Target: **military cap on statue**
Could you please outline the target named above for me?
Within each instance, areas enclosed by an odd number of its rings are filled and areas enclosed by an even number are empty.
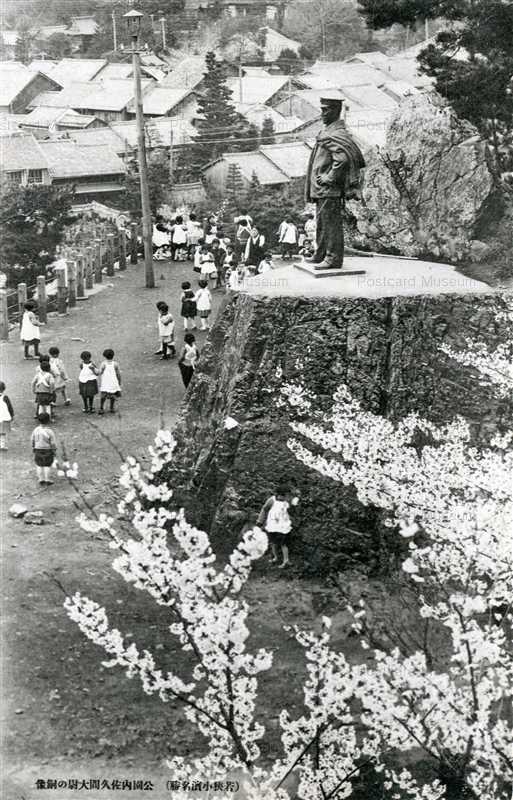
[[[331,90],[325,90],[320,100],[320,106],[327,106],[342,105],[344,99],[342,94],[338,90],[335,89]]]

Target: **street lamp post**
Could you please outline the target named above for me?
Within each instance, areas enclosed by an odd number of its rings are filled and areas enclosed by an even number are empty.
[[[124,15],[132,42],[132,53],[135,95],[138,153],[139,172],[140,180],[144,252],[146,287],[155,288],[155,282],[152,253],[152,223],[148,179],[145,140],[141,78],[140,57],[138,47],[139,33],[143,14],[133,9]]]

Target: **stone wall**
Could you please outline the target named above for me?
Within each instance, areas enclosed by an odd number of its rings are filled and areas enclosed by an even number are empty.
[[[484,259],[488,251],[487,245],[479,240],[477,234],[483,214],[488,218],[491,208],[500,216],[502,203],[490,165],[491,161],[487,146],[471,124],[458,118],[449,106],[435,94],[414,96],[403,101],[395,113],[388,128],[385,146],[368,152],[361,202],[348,202],[348,210],[356,219],[359,243],[374,250],[399,253],[410,256],[430,256],[453,262]]]
[[[497,425],[504,426],[506,412],[486,389],[481,388],[473,372],[451,362],[437,349],[443,340],[458,348],[466,336],[498,343],[502,332],[493,319],[502,302],[498,296],[466,296],[456,295],[370,299],[350,298],[267,298],[242,295],[227,298],[203,350],[199,368],[191,385],[176,430],[179,447],[169,475],[179,503],[185,505],[189,515],[199,526],[211,531],[217,552],[231,552],[246,519],[253,523],[262,504],[280,479],[286,479],[301,497],[292,552],[295,562],[316,573],[362,565],[373,568],[382,557],[383,532],[374,513],[357,502],[353,491],[322,478],[296,462],[285,445],[290,434],[287,410],[277,404],[281,381],[301,382],[318,394],[321,405],[329,409],[331,396],[338,385],[344,381],[368,409],[397,419],[412,409],[440,423],[459,413],[471,421],[476,437],[487,435]],[[227,416],[238,422],[231,430],[224,426]]]

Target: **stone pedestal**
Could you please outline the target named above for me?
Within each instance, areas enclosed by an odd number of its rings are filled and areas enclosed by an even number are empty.
[[[304,261],[296,262],[292,265],[296,268],[306,272],[314,278],[330,278],[340,276],[352,276],[365,274],[365,270],[353,270],[342,267],[322,270],[315,269],[315,264]]]

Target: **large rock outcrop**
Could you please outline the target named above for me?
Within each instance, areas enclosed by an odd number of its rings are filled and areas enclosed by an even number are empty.
[[[428,255],[455,262],[486,257],[486,252],[476,236],[483,215],[488,214],[496,199],[496,186],[490,167],[490,157],[486,144],[472,125],[459,119],[439,96],[422,94],[406,99],[399,107],[389,126],[385,147],[368,152],[362,202],[348,202],[348,209],[356,219],[360,242],[374,250],[392,252],[410,256]]]
[[[292,549],[295,563],[318,574],[328,568],[344,569],[357,565],[375,566],[383,557],[383,532],[371,509],[361,506],[353,492],[318,476],[297,462],[288,449],[290,411],[278,403],[282,381],[301,382],[318,395],[321,403],[328,409],[334,389],[344,381],[367,408],[395,419],[412,410],[441,423],[460,413],[472,422],[477,436],[486,434],[507,413],[479,383],[472,371],[454,364],[438,351],[442,340],[458,348],[467,336],[497,343],[502,333],[493,320],[503,301],[497,296],[447,295],[368,299],[360,298],[253,297],[244,294],[228,298],[203,349],[200,367],[189,390],[176,430],[178,445],[170,476],[179,503],[185,505],[194,522],[211,532],[217,552],[231,552],[246,521],[254,522],[261,505],[282,477],[295,487],[301,496],[298,525]],[[238,423],[232,427],[225,424],[229,416]]]

